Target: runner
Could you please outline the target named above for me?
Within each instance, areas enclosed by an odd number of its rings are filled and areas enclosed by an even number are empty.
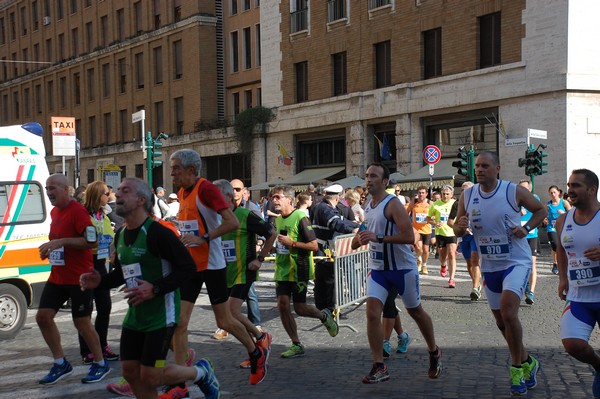
[[[453,204],[455,201],[453,198],[453,187],[449,185],[445,185],[441,191],[441,199],[434,202],[431,206],[428,211],[427,221],[435,227],[435,235],[438,253],[441,264],[440,275],[444,277],[448,276],[448,270],[449,272],[448,288],[455,288],[456,284],[454,279],[456,271],[456,257],[457,239],[452,229],[448,224],[449,215]]]
[[[432,226],[427,220],[428,212],[431,205],[427,197],[427,187],[423,186],[419,186],[417,190],[417,197],[409,205],[407,212],[411,216],[414,229],[416,229],[418,234],[415,249],[415,254],[417,257],[417,263],[419,274],[428,275],[427,262],[429,257],[431,237],[432,237]]]

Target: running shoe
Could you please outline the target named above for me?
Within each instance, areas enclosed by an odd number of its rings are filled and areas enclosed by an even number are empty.
[[[106,388],[109,392],[117,394],[123,396],[131,397],[135,397],[130,385],[123,376],[117,383],[111,383],[107,384]]]
[[[526,295],[525,302],[530,305],[533,305],[534,303],[534,296],[535,296],[533,292],[530,291],[526,293]]]
[[[173,386],[167,391],[159,395],[159,399],[180,399],[189,398],[189,391],[187,387],[187,386],[182,387],[178,386]]]
[[[592,392],[594,396],[595,399],[600,399],[600,373],[596,371],[594,379],[592,386]]]
[[[205,359],[201,359],[195,366],[199,368],[204,371],[204,375],[196,384],[204,394],[206,399],[216,399],[220,398],[219,382],[215,374],[214,369],[211,360],[207,358]]]
[[[456,288],[456,284],[454,280],[453,279],[449,279],[448,284],[448,288]]]
[[[539,362],[533,356],[529,355],[531,360],[531,364],[529,361],[525,361],[522,365],[523,373],[524,378],[527,389],[532,389],[536,387],[537,383],[536,377],[538,372],[540,368]]]
[[[256,341],[256,345],[270,352],[271,349],[272,335],[267,332],[262,331],[263,335],[262,338]]]
[[[189,367],[193,365],[194,357],[195,359],[195,351],[194,349],[190,347],[187,352],[186,354],[185,365]]]
[[[471,292],[470,294],[470,298],[472,301],[476,301],[480,299],[481,297],[481,285],[477,286],[479,287],[474,287]]]
[[[421,268],[420,273],[422,275],[428,275],[428,272],[427,267],[424,263]]]
[[[388,380],[390,377],[387,366],[383,364],[383,367],[379,367],[375,364],[374,364],[369,374],[362,378],[362,382],[365,384],[372,384],[382,382]]]
[[[92,353],[88,353],[88,354],[82,357],[82,364],[86,365],[90,365],[93,363],[94,359],[94,358]]]
[[[390,343],[389,340],[384,340],[383,343],[383,358],[388,358],[391,356],[392,348]]]
[[[422,261],[421,261],[417,259],[417,263],[418,273],[421,273],[422,269]]]
[[[54,384],[63,378],[73,373],[73,369],[70,363],[65,359],[63,364],[59,365],[54,363],[49,373],[44,377],[40,380],[38,382],[43,385],[50,385]]]
[[[103,357],[105,360],[114,361],[119,360],[120,356],[119,354],[114,353],[108,345],[104,348],[103,353]]]
[[[558,267],[556,263],[553,263],[552,272],[553,274],[558,275],[559,271],[558,272]]]
[[[251,367],[251,361],[249,357],[248,359],[247,359],[243,361],[239,364],[239,367],[243,369],[250,369]]]
[[[447,268],[446,266],[442,266],[440,270],[440,273],[441,277],[446,277],[447,275]]]
[[[409,346],[413,339],[412,338],[407,332],[404,332],[404,333],[398,336],[398,344],[396,350],[397,353],[406,353]]]
[[[259,349],[260,355],[256,358],[250,357],[251,365],[251,372],[249,380],[251,385],[256,385],[263,381],[267,374],[267,364],[269,353],[265,348],[259,347],[257,346],[258,351]]]
[[[83,384],[95,383],[100,381],[110,373],[110,367],[108,362],[104,361],[105,364],[103,366],[97,363],[92,363],[92,364],[88,373],[81,381]]]
[[[325,320],[322,321],[323,325],[325,326],[331,337],[334,337],[338,335],[339,329],[338,325],[331,312],[328,308],[326,308],[322,310],[322,312],[325,316]]]
[[[305,354],[305,350],[301,344],[292,344],[292,346],[281,354],[281,357],[286,358],[292,358],[302,356]]]
[[[511,366],[510,370],[511,388],[510,388],[512,396],[521,396],[527,394],[527,387],[525,383],[524,374],[522,368],[513,367]]]
[[[220,328],[218,328],[212,336],[213,339],[220,340],[227,339],[229,334],[228,332]]]
[[[429,366],[428,375],[430,379],[436,379],[441,374],[442,370],[442,362],[441,360],[442,356],[441,349],[436,346],[436,352],[429,352],[429,360],[430,364]]]

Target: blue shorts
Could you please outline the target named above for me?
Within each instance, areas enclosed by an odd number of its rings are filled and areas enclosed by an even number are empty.
[[[491,310],[500,310],[500,300],[503,291],[511,291],[516,293],[522,299],[528,279],[531,272],[531,267],[523,266],[512,266],[506,269],[494,272],[486,272],[482,273],[484,278],[484,283],[486,295]]]
[[[419,277],[417,269],[389,270],[384,271],[378,270],[370,270],[367,280],[367,296],[371,298],[376,298],[380,300],[382,304],[385,304],[388,295],[392,288],[395,287],[403,302],[404,306],[408,309],[417,308],[420,304]]]
[[[595,302],[591,303],[567,301],[561,318],[560,329],[560,333],[561,339],[566,339],[571,338],[580,339],[588,342],[596,323],[600,323],[600,303]]]
[[[460,250],[463,255],[464,259],[470,259],[472,255],[473,252],[477,252],[478,250],[476,242],[473,235],[469,234],[463,236],[459,245]]]

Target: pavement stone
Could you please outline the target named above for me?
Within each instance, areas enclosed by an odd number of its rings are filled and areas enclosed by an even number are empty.
[[[464,261],[459,258],[456,289],[447,289],[447,279],[439,276],[439,261],[431,260],[429,266],[430,275],[421,277],[422,304],[433,320],[437,342],[443,353],[443,372],[437,380],[427,378],[428,359],[426,346],[415,324],[404,309],[401,314],[403,326],[414,338],[406,354],[393,353],[390,359],[386,360],[391,376],[389,381],[372,385],[361,384],[361,378],[371,369],[371,358],[366,335],[365,304],[345,309],[339,323],[353,326],[357,332],[342,326],[337,337],[331,338],[318,320],[297,318],[300,338],[306,349],[306,356],[284,360],[279,354],[289,347],[290,342],[278,318],[272,277],[273,265],[267,262],[257,287],[261,307],[262,327],[274,336],[267,377],[259,386],[250,386],[248,381],[249,371],[240,369],[237,364],[247,357],[242,346],[233,337],[219,342],[211,338],[216,326],[206,294],[202,294],[196,304],[190,328],[189,341],[199,357],[211,357],[222,388],[222,398],[267,398],[304,399],[308,397],[357,398],[510,398],[508,377],[509,355],[506,345],[495,324],[485,299],[473,303],[469,298],[471,286]],[[68,311],[60,311],[57,320],[66,354],[76,370],[73,374],[53,386],[40,386],[36,382],[46,374],[51,364],[50,353],[35,323],[35,311],[31,311],[25,328],[15,339],[1,342],[0,350],[0,398],[111,398],[116,396],[104,390],[106,383],[117,381],[120,374],[120,362],[111,362],[112,373],[101,383],[85,385],[80,383],[88,368],[80,364],[77,336]],[[559,336],[559,320],[564,305],[556,295],[557,277],[551,274],[549,258],[540,257],[538,267],[539,278],[535,304],[531,306],[522,302],[520,317],[523,325],[525,346],[540,362],[542,367],[538,377],[538,386],[527,394],[527,398],[590,398],[593,369],[573,359],[564,352]],[[116,352],[119,348],[120,325],[127,307],[121,293],[113,290],[113,311],[109,333],[110,345]],[[190,386],[191,398],[201,398],[202,394],[196,386]],[[600,346],[597,329],[591,339],[594,348]],[[398,307],[402,308],[402,300],[397,300]]]

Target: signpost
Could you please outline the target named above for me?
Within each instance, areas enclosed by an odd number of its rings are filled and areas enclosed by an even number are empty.
[[[65,156],[76,156],[76,142],[75,119],[74,117],[51,117],[51,124],[53,148],[53,156],[62,156],[62,170],[64,176],[66,174]]]
[[[136,112],[132,114],[132,124],[134,124],[138,122],[141,122],[141,139],[143,155],[143,159],[146,159],[146,154],[145,133],[145,110],[143,109],[141,110]]]
[[[434,165],[440,161],[441,157],[441,150],[437,146],[433,145],[427,145],[423,151],[423,156],[424,160],[429,166],[429,181],[430,179],[429,194],[431,195],[433,184],[433,177],[435,169]]]

